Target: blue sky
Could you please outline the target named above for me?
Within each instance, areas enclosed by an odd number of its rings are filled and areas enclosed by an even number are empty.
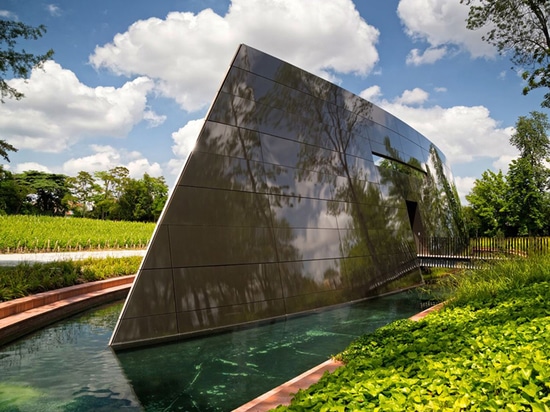
[[[47,32],[41,40],[24,43],[26,51],[42,53],[53,47],[55,54],[42,70],[35,70],[28,81],[10,79],[10,84],[26,94],[22,101],[7,100],[0,108],[0,137],[20,149],[10,156],[9,169],[16,172],[32,169],[75,175],[81,170],[92,172],[122,165],[128,167],[133,177],[140,177],[146,172],[155,176],[164,175],[169,185],[173,184],[192,147],[206,111],[239,43],[245,43],[328,79],[348,90],[372,101],[417,129],[441,148],[451,164],[462,200],[485,169],[505,171],[517,152],[508,142],[517,118],[540,108],[543,90],[522,96],[523,81],[507,57],[498,56],[495,50],[481,40],[481,33],[465,30],[466,7],[457,0],[167,0],[153,2],[149,0],[108,0],[84,1],[62,0],[51,3],[34,0],[1,0],[0,17],[33,25],[46,24]]]

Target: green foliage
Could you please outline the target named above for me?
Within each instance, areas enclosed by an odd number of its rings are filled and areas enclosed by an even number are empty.
[[[516,292],[531,284],[550,280],[550,254],[531,255],[528,259],[522,258],[511,258],[503,260],[495,265],[488,264],[479,269],[463,271],[443,279],[442,283],[452,294],[446,297],[451,301],[448,306],[471,305],[475,306],[489,303],[501,296]]]
[[[509,231],[511,236],[535,236],[545,234],[543,230],[546,223],[546,211],[549,207],[548,202],[548,197],[545,191],[546,182],[542,188],[541,188],[536,175],[536,167],[531,164],[527,159],[521,157],[512,161],[510,165],[507,177],[508,185],[507,202],[507,206],[506,210],[508,215],[507,224],[513,231]]]
[[[507,196],[508,205],[507,209],[509,217],[507,224],[517,230],[511,235],[542,235],[546,221],[547,213],[550,208],[548,195],[546,191],[549,181],[550,173],[545,163],[546,159],[550,157],[550,141],[546,133],[550,130],[550,125],[547,115],[539,112],[531,112],[529,118],[521,116],[516,123],[516,132],[511,136],[510,143],[520,151],[520,157],[511,163],[507,177],[509,192]]]
[[[9,158],[8,153],[10,151],[17,152],[18,150],[17,148],[3,140],[0,140],[0,157],[9,162]]]
[[[76,261],[65,261],[29,264],[23,263],[13,267],[0,267],[0,301],[5,301],[37,293],[97,280],[101,280],[112,277],[135,274],[143,257],[137,256],[132,257],[97,259],[92,258]]]
[[[133,221],[153,221],[157,220],[167,199],[168,189],[163,178],[152,178],[148,174],[144,174],[143,179],[138,180],[132,179],[126,185],[119,199],[114,211],[114,215],[119,219]]]
[[[483,173],[481,178],[475,181],[471,192],[466,197],[471,206],[470,222],[475,222],[475,236],[495,236],[503,233],[506,226],[506,195],[508,192],[508,186],[501,171],[497,173],[488,170]]]
[[[93,177],[89,172],[81,171],[75,177],[36,171],[27,171],[15,175],[0,167],[0,214],[25,214],[61,216],[68,213],[76,217],[89,217],[103,219],[151,222],[158,220],[168,197],[168,187],[163,177],[152,177],[145,173],[141,179],[129,178],[129,169],[119,166],[106,171],[96,172]]]
[[[85,217],[88,210],[92,208],[94,198],[100,190],[93,177],[90,173],[81,170],[76,177],[69,177],[67,180],[67,184],[71,193],[66,195],[65,200],[70,206],[71,210],[76,214],[74,215]]]
[[[528,117],[520,116],[516,124],[516,130],[510,139],[510,143],[518,149],[520,156],[511,162],[506,178],[500,170],[497,174],[488,170],[483,173],[481,179],[477,179],[471,192],[466,198],[470,203],[472,209],[466,209],[468,213],[469,232],[478,236],[542,236],[550,234],[550,226],[548,222],[550,215],[550,195],[547,191],[550,178],[550,171],[546,166],[546,161],[550,156],[550,141],[546,133],[550,130],[550,123],[546,114],[534,111]]]
[[[14,178],[12,173],[7,170],[4,170],[0,165],[0,214],[15,214],[19,212],[26,196],[26,194],[17,183]]]
[[[523,90],[523,95],[536,88],[550,86],[550,28],[550,2],[543,0],[460,0],[470,7],[467,23],[467,29],[476,30],[485,27],[489,30],[482,36],[483,40],[497,47],[498,53],[510,55],[513,63],[523,71],[523,79],[527,81],[527,85]],[[550,93],[546,93],[542,103],[542,107],[550,107]]]
[[[60,174],[54,174],[32,170],[19,174],[15,177],[21,187],[25,188],[28,194],[26,203],[27,211],[34,214],[40,214],[56,216],[63,216],[67,208],[64,200],[69,191],[66,180],[67,176]]]
[[[12,73],[15,78],[27,78],[33,68],[42,66],[45,61],[51,58],[53,54],[53,50],[49,50],[43,55],[34,55],[23,50],[16,50],[16,44],[19,39],[32,40],[36,40],[41,37],[46,31],[46,27],[42,25],[34,27],[19,22],[0,19],[0,100],[3,104],[5,97],[20,99],[25,96],[23,94],[7,84],[5,78],[8,73]]]
[[[546,114],[540,112],[534,111],[530,113],[530,117],[520,116],[515,126],[516,130],[510,139],[510,143],[520,151],[520,157],[528,160],[533,165],[540,165],[543,161],[547,159],[550,152],[550,141],[546,133],[550,130],[550,123]]]
[[[155,225],[151,223],[116,221],[106,221],[83,218],[71,218],[40,216],[0,215],[0,253],[11,253],[88,250],[96,249],[141,248],[145,247],[152,235]]]
[[[548,349],[550,338],[550,257],[538,257],[528,260],[514,260],[475,275],[469,273],[456,281],[455,288],[473,288],[477,283],[479,291],[468,297],[463,295],[444,310],[432,314],[420,322],[400,320],[356,340],[339,357],[346,365],[331,374],[325,374],[318,383],[297,393],[289,407],[278,407],[278,411],[332,410],[415,411],[454,410],[519,410],[549,411],[550,401],[550,355]],[[505,279],[499,282],[499,272]]]

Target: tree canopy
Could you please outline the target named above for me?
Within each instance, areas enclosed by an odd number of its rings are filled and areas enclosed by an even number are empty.
[[[495,46],[500,54],[511,53],[511,60],[519,68],[524,70],[522,75],[527,84],[523,90],[523,94],[540,87],[550,87],[550,2],[546,0],[460,0],[470,7],[467,22],[467,28],[473,30],[488,27],[488,32],[482,37],[484,41]],[[542,107],[550,107],[550,93],[546,93],[542,103]]]
[[[14,98],[18,100],[24,97],[23,93],[8,84],[6,80],[6,75],[11,74],[16,78],[27,78],[34,67],[42,67],[43,63],[50,58],[54,53],[52,49],[48,50],[44,55],[36,55],[27,52],[23,49],[16,49],[17,41],[21,39],[28,40],[36,40],[41,37],[46,31],[46,27],[42,25],[35,27],[30,26],[20,22],[0,19],[0,102],[4,104],[4,98]],[[17,148],[0,138],[0,157],[9,162],[8,151],[16,152]]]
[[[42,67],[43,63],[50,58],[55,53],[51,49],[42,55],[37,55],[27,52],[23,49],[16,49],[17,41],[22,39],[27,40],[36,40],[41,37],[46,31],[46,27],[42,25],[35,27],[27,25],[21,22],[0,19],[0,99],[3,103],[5,97],[19,99],[25,96],[20,92],[8,84],[5,78],[10,73],[16,78],[27,78],[34,67]]]
[[[465,198],[470,202],[472,211],[475,217],[469,225],[475,225],[475,235],[490,236],[503,235],[506,224],[505,201],[508,190],[507,183],[504,176],[500,170],[497,174],[489,170],[483,172],[481,179],[476,180],[471,192]]]
[[[91,174],[82,170],[74,177],[37,171],[30,171],[14,174],[0,167],[0,214],[28,214],[62,216],[68,213],[73,216],[103,219],[152,222],[158,220],[168,196],[168,188],[163,177],[152,177],[145,173],[141,179],[130,178],[128,168],[119,166],[106,171],[101,171]]]
[[[3,140],[0,140],[0,157],[9,162],[8,151],[11,151],[16,152],[17,150],[14,146],[10,144]]]
[[[550,141],[547,134],[550,129],[550,125],[547,115],[539,112],[531,112],[529,117],[520,116],[516,124],[516,130],[510,139],[510,143],[517,148],[521,155],[510,163],[508,172],[505,177],[501,172],[495,173],[488,171],[483,173],[481,179],[477,179],[470,194],[466,196],[471,205],[470,224],[477,234],[485,236],[505,235],[509,236],[540,235],[549,235],[550,201],[550,195],[548,189],[550,178],[550,172],[546,165],[550,154]]]

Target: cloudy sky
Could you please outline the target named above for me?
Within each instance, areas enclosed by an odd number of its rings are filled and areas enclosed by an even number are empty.
[[[518,117],[540,109],[543,90],[522,96],[523,81],[506,56],[502,57],[481,40],[481,33],[465,30],[465,21],[468,8],[456,0],[131,0],[58,1],[51,3],[34,0],[1,0],[0,17],[33,25],[46,24],[47,32],[41,39],[23,44],[27,52],[44,53],[52,47],[56,55],[39,70],[35,70],[27,81],[13,79],[8,82],[26,95],[22,101],[8,100],[0,106],[0,137],[20,149],[10,156],[9,170],[16,172],[32,169],[75,175],[82,169],[91,172],[121,165],[128,167],[133,177],[140,177],[146,172],[155,176],[163,175],[172,186],[192,147],[206,111],[239,44],[245,43],[328,79],[384,108],[417,129],[441,148],[451,164],[462,200],[485,169],[504,170],[517,153],[508,142]]]

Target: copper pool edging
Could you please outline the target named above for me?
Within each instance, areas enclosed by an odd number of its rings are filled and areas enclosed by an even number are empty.
[[[125,298],[134,280],[135,275],[129,275],[58,289],[0,303],[0,347],[23,336],[60,320],[91,308],[95,306]]]
[[[344,364],[333,359],[329,359],[298,376],[267,392],[239,407],[231,412],[264,412],[275,408],[280,405],[289,405],[293,395],[301,389],[305,389],[319,381],[325,372],[332,373]],[[432,312],[440,310],[446,302],[442,302],[416,314],[409,318],[411,321],[419,321]]]

